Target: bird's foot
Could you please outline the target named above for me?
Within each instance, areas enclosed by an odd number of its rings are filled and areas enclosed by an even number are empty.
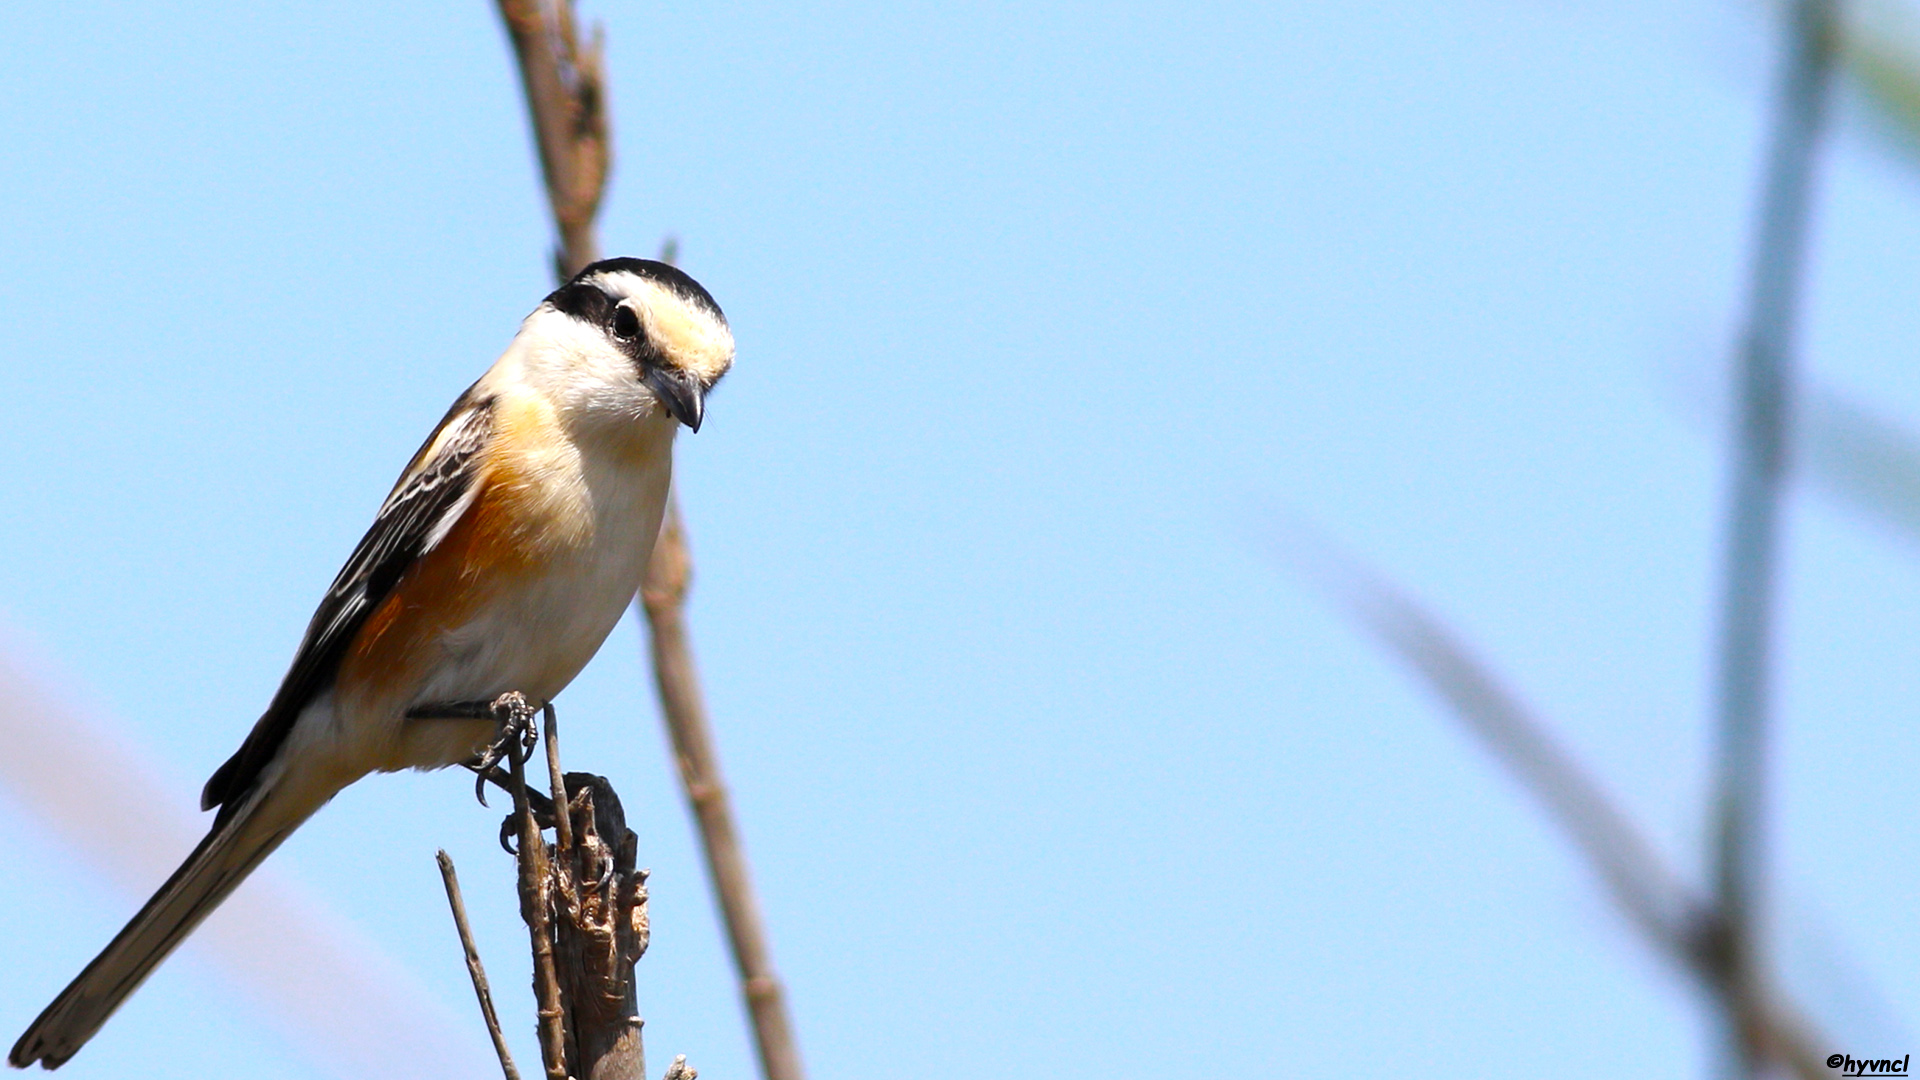
[[[432,703],[411,708],[404,714],[411,720],[493,720],[497,726],[496,735],[476,756],[461,764],[476,774],[475,795],[481,805],[486,807],[485,787],[489,782],[510,794],[513,790],[511,773],[500,765],[504,761],[514,764],[525,763],[537,742],[539,729],[533,719],[541,710],[518,691],[511,691],[489,701],[461,701]],[[537,814],[546,817],[551,816],[551,800],[529,788],[527,795]]]
[[[533,717],[543,709],[551,716],[552,705],[536,707],[519,691],[510,691],[489,703],[490,713],[499,725],[498,735],[469,766],[477,774],[475,796],[485,807],[484,786],[490,782],[511,794],[524,796],[526,807],[539,830],[553,827],[555,808],[552,799],[524,783],[523,765],[536,745],[539,729]],[[509,814],[502,822],[498,841],[507,854],[518,855],[511,841],[519,830],[517,814]],[[500,767],[502,758],[514,765],[512,773]]]
[[[461,764],[476,774],[475,796],[482,806],[488,805],[485,793],[488,783],[511,795],[516,794],[515,772],[529,759],[540,734],[534,718],[543,711],[551,713],[551,704],[535,706],[522,692],[510,691],[490,701],[443,702],[414,707],[405,714],[408,719],[431,720],[494,720],[498,726],[495,738],[474,757]],[[555,807],[552,798],[530,786],[523,787],[526,803],[540,829],[553,828]],[[510,854],[515,854],[511,841],[518,828],[516,816],[510,814],[501,825],[500,844]],[[502,766],[503,761],[517,768],[512,771]]]
[[[537,742],[539,729],[533,718],[541,711],[519,691],[510,691],[486,704],[488,713],[498,726],[497,737],[479,754],[476,771],[482,772],[482,778],[502,760],[522,763],[527,760]]]

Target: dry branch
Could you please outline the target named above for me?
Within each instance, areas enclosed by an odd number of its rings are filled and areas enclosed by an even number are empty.
[[[703,848],[725,921],[744,996],[754,1028],[757,1050],[766,1080],[802,1080],[804,1073],[780,981],[774,968],[746,858],[733,818],[692,654],[683,610],[693,570],[676,500],[671,502],[641,591],[658,690],[686,794],[702,836]]]
[[[557,939],[571,1059],[578,1063],[581,1080],[645,1080],[642,1023],[637,1013],[634,967],[650,941],[645,873],[635,867],[635,835],[626,829],[621,803],[603,777],[578,772],[564,776],[575,844],[555,851]]]
[[[548,709],[547,750],[554,803],[556,844],[551,852],[553,915],[569,1056],[582,1080],[645,1080],[642,1022],[637,1014],[634,968],[650,942],[645,872],[636,868],[637,837],[627,828],[621,802],[604,776],[560,772],[556,720]]]
[[[682,611],[691,570],[677,498],[671,501],[642,592],[661,704],[724,917],[765,1080],[804,1080],[804,1070],[740,842],[725,795]],[[559,241],[554,263],[562,280],[599,258],[594,221],[611,168],[611,144],[599,30],[582,50],[569,0],[496,0],[518,62]],[[662,259],[673,261],[672,241]]]
[[[502,838],[516,834],[517,887],[532,946],[534,988],[543,1065],[550,1080],[645,1080],[642,1022],[637,1013],[634,967],[649,943],[646,873],[636,868],[637,837],[627,827],[619,798],[603,776],[561,772],[556,716],[550,703],[538,710],[516,691],[491,702],[491,710],[501,723],[501,738],[475,766],[486,775],[496,754],[507,757],[506,786],[512,794],[515,809],[502,825]],[[508,1080],[518,1080],[499,1028],[450,859],[442,851],[439,861],[476,991]],[[536,711],[544,711],[550,803],[526,787],[526,764]],[[547,845],[543,829],[553,828],[556,842]]]
[[[483,1017],[506,1080],[521,1080],[511,1055],[492,1000],[488,981],[472,933],[454,865],[445,849],[437,851],[437,860],[470,976]]]
[[[552,869],[538,820],[532,810],[525,781],[525,747],[516,733],[510,731],[506,740],[514,802],[513,820],[518,828],[517,861],[521,915],[529,930],[533,962],[533,977],[543,1064],[549,1080],[567,1080],[566,1036],[552,933]],[[532,708],[521,694],[505,694],[495,706],[497,712],[512,712],[508,718],[515,728],[531,722]]]
[[[496,0],[515,52],[550,204],[560,237],[555,259],[557,274],[564,281],[599,258],[594,223],[611,169],[611,143],[602,62],[602,35],[598,27],[586,49],[582,49],[569,0],[555,0],[551,8],[545,0]]]

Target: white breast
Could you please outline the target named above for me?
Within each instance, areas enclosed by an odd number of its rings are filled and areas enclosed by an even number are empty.
[[[516,575],[509,587],[486,590],[490,598],[461,625],[445,633],[439,652],[443,660],[411,697],[413,703],[487,701],[514,689],[536,702],[549,701],[570,683],[597,651],[637,593],[661,524],[670,483],[673,422],[662,423],[641,422],[641,445],[601,447],[594,440],[581,441],[563,472],[549,472],[542,480],[543,491],[567,503],[560,515],[569,527],[555,529],[556,539],[535,574]],[[405,721],[394,755],[382,768],[433,768],[468,760],[491,733],[490,725],[437,721]]]

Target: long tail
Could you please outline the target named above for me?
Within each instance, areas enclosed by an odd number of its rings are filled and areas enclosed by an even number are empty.
[[[38,1062],[53,1070],[67,1061],[90,1039],[121,1004],[201,921],[318,806],[289,806],[297,800],[275,796],[271,784],[249,796],[234,814],[223,815],[187,859],[113,940],[38,1017],[14,1045],[7,1061],[21,1069]]]

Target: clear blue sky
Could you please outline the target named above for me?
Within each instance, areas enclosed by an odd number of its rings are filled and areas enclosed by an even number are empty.
[[[1277,503],[1324,524],[1436,604],[1528,694],[1684,866],[1699,866],[1722,455],[1661,372],[1717,364],[1733,331],[1761,145],[1772,38],[1748,5],[1633,3],[856,6],[632,5],[588,3],[606,22],[619,162],[602,229],[610,252],[651,254],[667,231],[734,321],[740,358],[680,460],[699,573],[692,616],[721,740],[806,1053],[816,1077],[1302,1076],[1355,1071],[1430,1077],[1700,1077],[1711,1030],[1686,985],[1638,943],[1517,788],[1402,673],[1263,556],[1246,523]],[[415,445],[548,288],[548,229],[512,67],[489,3],[10,4],[0,12],[0,320],[7,326],[0,624],[70,675],[73,696],[121,718],[188,802],[268,699],[319,595]],[[1850,1053],[1909,1053],[1919,1005],[1920,558],[1822,501],[1795,498],[1787,526],[1777,856],[1786,975]],[[431,854],[456,855],[524,1068],[534,1058],[524,949],[493,827],[461,774],[406,775],[353,787],[271,860],[362,927],[466,1020],[472,1007]],[[682,1051],[711,1079],[752,1075],[747,1039],[630,624],[560,701],[571,765],[610,774],[636,820],[653,877],[654,946],[641,967],[653,1072]],[[1896,416],[1920,417],[1920,173],[1878,143],[1850,106],[1823,169],[1806,352],[1819,377]],[[0,1034],[9,1039],[135,908],[1,799]],[[63,1076],[317,1075],[191,952],[168,964]]]

